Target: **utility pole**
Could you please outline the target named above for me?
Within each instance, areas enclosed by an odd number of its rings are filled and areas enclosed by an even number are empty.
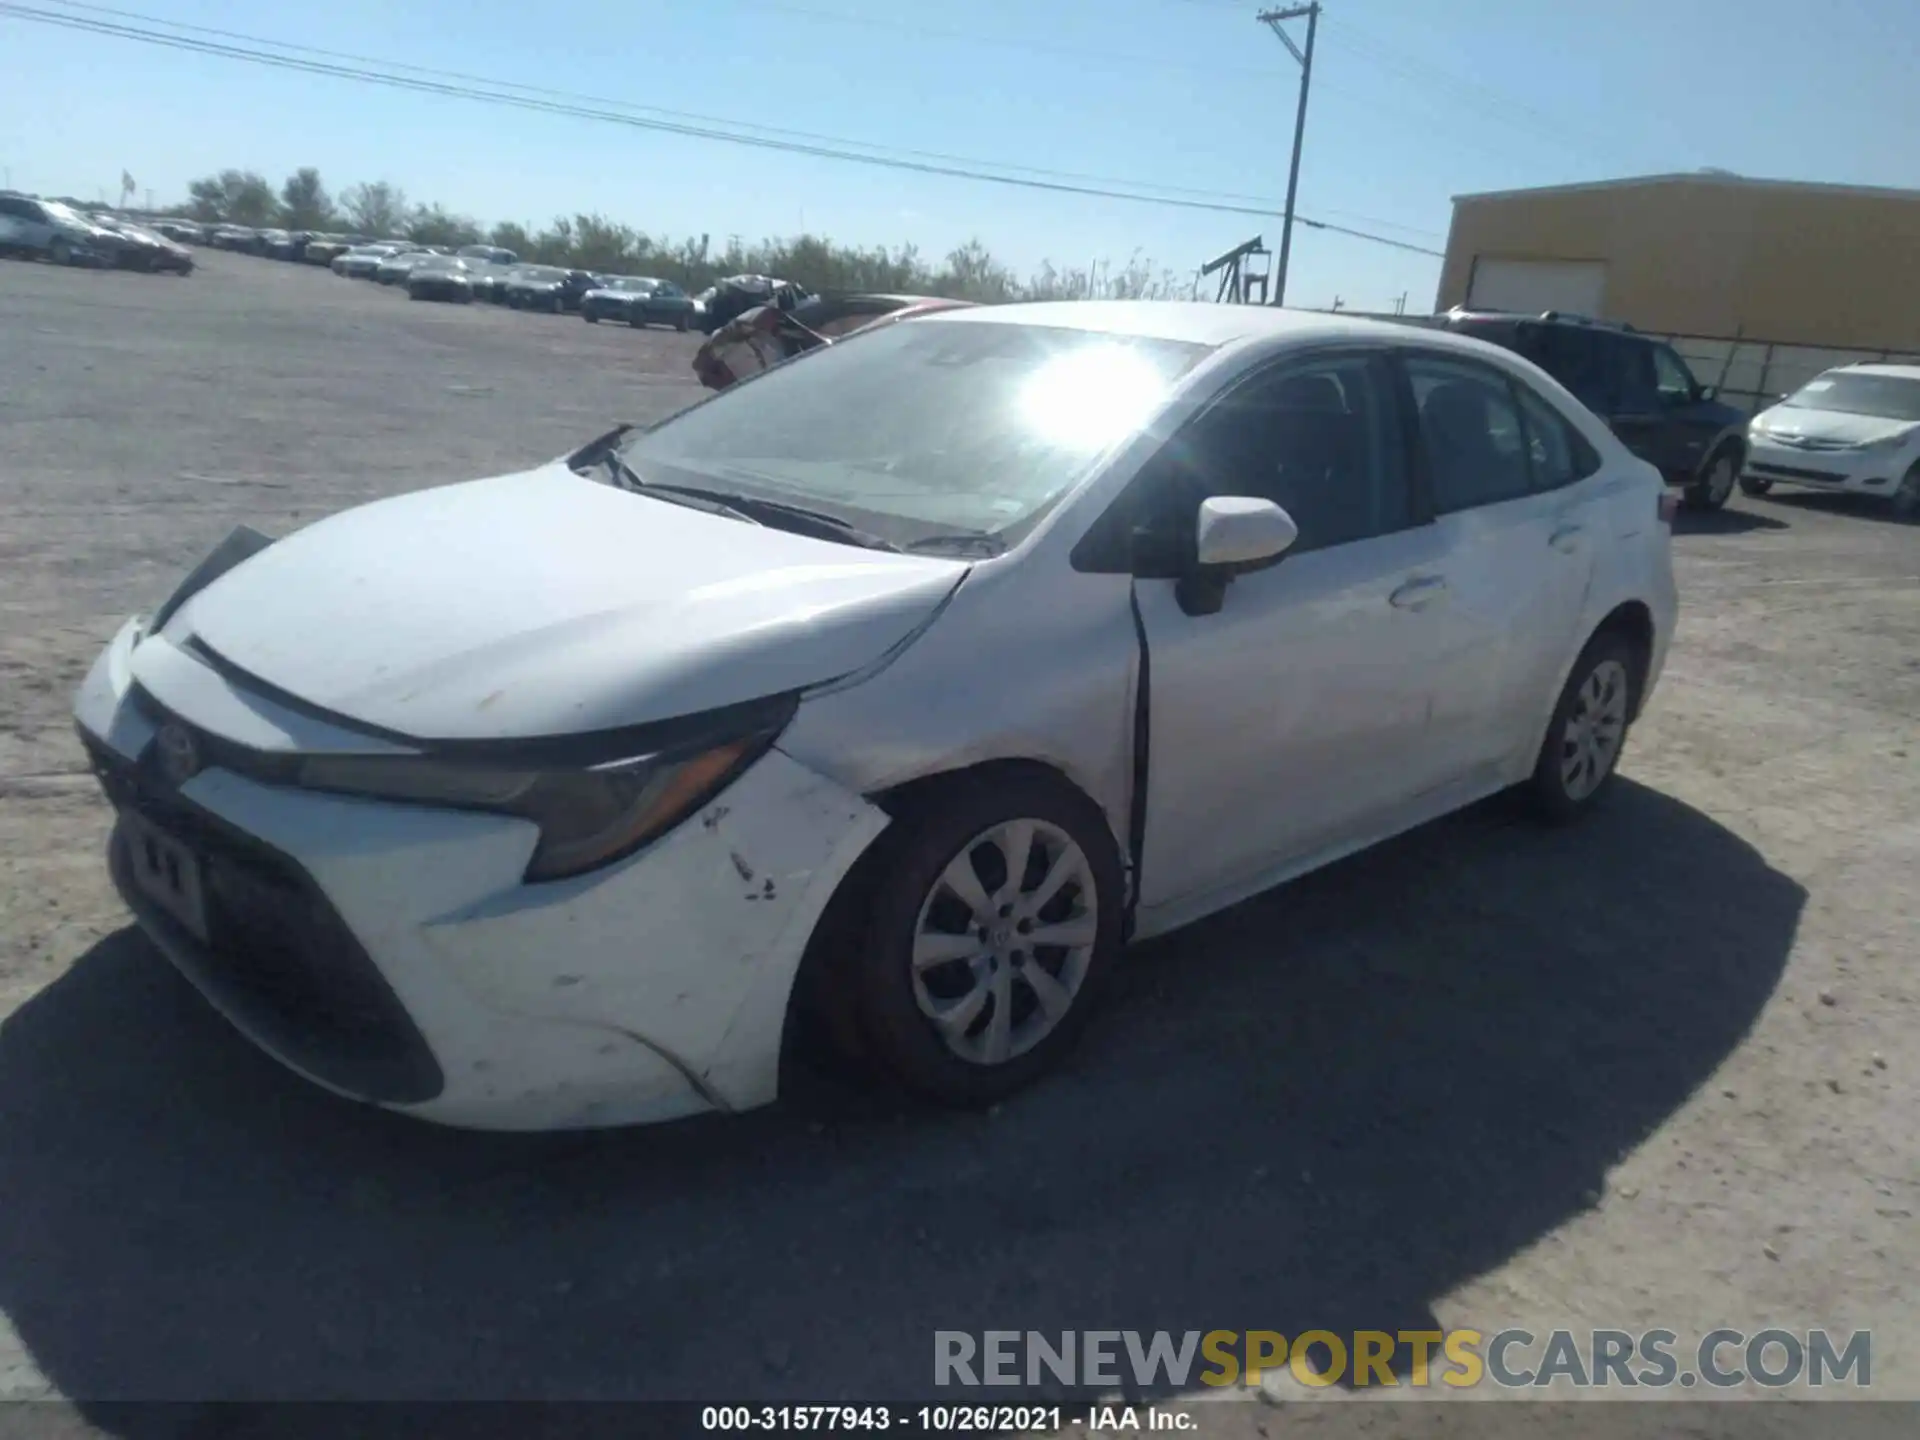
[[[1311,3],[1259,12],[1256,18],[1271,29],[1302,67],[1279,259],[1271,304],[1282,306],[1285,300],[1296,199],[1317,22],[1322,7],[1318,0]],[[1305,16],[1307,23],[1304,47],[1296,44],[1283,27],[1285,23]]]

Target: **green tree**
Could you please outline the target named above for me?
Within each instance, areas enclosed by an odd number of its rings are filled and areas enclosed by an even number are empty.
[[[326,231],[337,222],[331,199],[315,167],[302,167],[286,178],[280,192],[280,223],[286,228],[293,230]]]
[[[533,238],[524,226],[513,222],[502,222],[494,225],[487,235],[487,243],[513,251],[517,255],[525,256],[531,253],[533,246]]]
[[[221,222],[258,227],[270,223],[276,208],[274,194],[269,182],[255,172],[230,169],[189,183],[190,208],[194,218],[207,222]]]
[[[421,244],[459,246],[478,243],[482,234],[478,223],[469,217],[453,214],[436,204],[415,209],[406,222],[406,237]]]
[[[373,237],[385,237],[398,234],[408,221],[408,208],[404,191],[386,181],[354,185],[340,195],[340,207],[348,222],[355,232]]]

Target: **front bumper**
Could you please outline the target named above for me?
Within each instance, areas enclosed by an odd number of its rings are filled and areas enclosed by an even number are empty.
[[[773,749],[697,815],[626,861],[576,880],[526,886],[519,880],[536,834],[519,819],[318,794],[209,766],[174,788],[158,777],[153,741],[160,722],[178,720],[216,741],[257,745],[275,727],[312,742],[314,720],[280,713],[272,701],[236,689],[161,636],[138,646],[132,621],[96,662],[75,702],[78,728],[120,817],[111,846],[115,877],[142,927],[220,1012],[282,1063],[335,1092],[442,1123],[486,1129],[542,1129],[644,1123],[710,1110],[742,1110],[775,1098],[788,996],[808,939],[838,882],[887,821],[868,803]],[[131,856],[146,823],[192,854],[201,902],[197,928],[177,919],[136,884]]]
[[[1751,433],[1742,472],[1743,478],[1768,481],[1774,484],[1833,492],[1889,496],[1897,489],[1908,457],[1901,449],[1814,449],[1783,445]]]

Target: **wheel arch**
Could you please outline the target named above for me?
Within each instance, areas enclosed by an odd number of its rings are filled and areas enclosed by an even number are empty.
[[[865,1059],[866,1047],[842,982],[844,964],[851,964],[873,892],[900,836],[915,814],[959,788],[1022,778],[1059,786],[1080,797],[1100,815],[1124,876],[1132,872],[1126,837],[1114,834],[1111,817],[1093,794],[1058,765],[1030,756],[1006,756],[980,759],[913,776],[868,793],[864,798],[887,815],[890,823],[877,834],[843,876],[815,924],[793,979],[781,1042],[781,1065],[784,1072],[790,1059],[823,1048],[856,1065]]]
[[[1595,627],[1582,646],[1582,653],[1601,634],[1620,635],[1632,648],[1636,662],[1631,677],[1633,688],[1629,719],[1637,721],[1646,690],[1646,681],[1655,646],[1655,627],[1651,608],[1640,599],[1628,599],[1615,606]]]

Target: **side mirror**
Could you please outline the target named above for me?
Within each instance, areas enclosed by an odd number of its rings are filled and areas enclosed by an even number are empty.
[[[1223,604],[1226,587],[1235,575],[1262,568],[1280,559],[1298,541],[1298,526],[1283,507],[1272,501],[1244,496],[1224,496],[1205,499],[1198,508],[1191,568],[1177,583],[1176,598],[1188,615],[1215,614]]]
[[[1716,400],[1718,396],[1718,387],[1714,385],[1695,386],[1695,399],[1700,402],[1710,402]]]

